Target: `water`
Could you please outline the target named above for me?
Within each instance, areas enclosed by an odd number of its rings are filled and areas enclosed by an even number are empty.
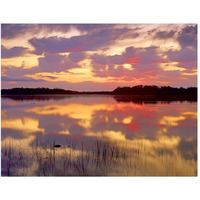
[[[1,98],[2,104],[1,109],[1,139],[2,175],[5,176],[197,176],[197,102],[154,102],[130,101],[126,99],[109,96],[81,96],[62,96],[48,97],[50,96]],[[54,148],[55,144],[61,145],[61,148]]]

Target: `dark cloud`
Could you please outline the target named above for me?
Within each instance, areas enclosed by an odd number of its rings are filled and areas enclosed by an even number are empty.
[[[77,63],[73,62],[70,61],[65,55],[53,54],[47,54],[46,52],[45,56],[38,59],[39,61],[39,63],[37,71],[40,72],[56,72],[67,71],[67,69],[73,68],[80,67]]]
[[[73,39],[66,38],[51,37],[47,38],[43,38],[37,39],[39,38],[33,38],[29,40],[30,44],[35,48],[35,51],[33,53],[40,55],[45,52],[50,53],[57,53],[70,52],[83,51],[83,48],[84,42],[77,40],[76,41],[76,37],[71,38]]]
[[[162,57],[158,56],[157,49],[159,47],[148,47],[146,48],[139,48],[136,54],[134,55],[137,57],[141,57],[140,64],[152,64],[157,62],[161,60],[161,58]]]
[[[182,30],[177,39],[182,48],[191,47],[195,48],[196,50],[197,46],[197,25],[193,26],[187,26],[184,28]]]
[[[23,56],[27,53],[28,53],[28,48],[20,47],[14,47],[9,49],[5,48],[2,44],[1,46],[1,57],[4,58],[10,58],[14,57]]]
[[[10,66],[9,67],[7,66],[2,67],[5,69],[6,76],[11,77],[15,77],[19,78],[20,76],[20,78],[27,74],[30,74],[34,72],[37,72],[38,67],[37,69],[37,67],[29,68],[18,67]]]
[[[92,32],[85,35],[71,37],[71,38],[52,37],[44,38],[36,38],[36,37],[29,40],[30,43],[35,49],[34,53],[38,55],[42,54],[43,52],[52,53],[74,52],[91,51],[93,51],[101,48],[106,47],[112,44],[117,40],[121,40],[128,35],[132,38],[139,36],[130,29],[124,28],[122,29],[105,29]]]
[[[145,77],[145,75],[140,73],[149,71],[151,69],[157,70],[157,62],[159,62],[162,60],[157,54],[157,47],[139,48],[129,47],[125,49],[125,51],[120,55],[116,55],[110,56],[95,54],[91,57],[93,61],[92,64],[93,68],[93,72],[95,76],[102,77],[111,77],[116,78],[120,77],[127,81],[132,80],[134,76],[135,77],[141,76]],[[128,63],[126,64],[132,64],[132,70],[124,68],[125,67],[121,66],[120,65]],[[113,66],[115,65],[119,65],[117,68]],[[152,73],[154,71],[152,71],[148,73]]]
[[[47,54],[45,54],[45,57],[42,57],[38,59],[39,63],[38,67],[38,71],[45,72],[58,72],[63,71],[67,68],[64,65],[65,56],[56,54],[51,55]]]
[[[135,48],[131,46],[132,47],[127,47],[125,50],[125,57],[127,58],[131,58],[135,56],[136,54],[136,49]]]
[[[179,66],[189,70],[193,69],[197,69],[197,60],[189,62],[180,62]]]
[[[116,64],[118,65],[126,63],[131,63],[131,59],[133,63],[134,62],[139,62],[139,64],[151,64],[160,60],[162,59],[157,55],[157,47],[139,48],[129,47],[125,49],[125,53],[124,51],[121,55],[116,55],[110,56],[95,54],[92,56],[91,57],[96,63],[105,65],[108,64]]]
[[[119,55],[107,56],[96,54],[95,54],[92,56],[90,57],[97,63],[106,65],[104,64],[122,64],[126,62],[127,60],[123,55]]]
[[[185,27],[182,29],[182,34],[188,34],[197,35],[197,25],[189,25]]]
[[[70,29],[71,25],[67,24],[2,24],[1,27],[2,34],[1,35],[2,38],[9,39],[14,38],[18,36],[22,36],[26,34],[27,33],[31,33],[32,35],[37,34],[42,31],[52,32],[53,31],[57,31],[68,32]]]
[[[45,57],[45,61],[53,63],[58,63],[64,61],[66,57],[65,55],[53,54],[45,54],[44,59]]]
[[[24,68],[23,66],[19,67],[9,66],[4,66],[5,74],[7,76],[2,79],[4,81],[18,81],[23,82],[21,81],[32,82],[38,82],[39,80],[23,78],[25,77],[25,75],[29,74],[29,75],[41,72],[55,72],[59,73],[59,72],[63,71],[67,72],[68,69],[74,68],[78,68],[80,67],[77,63],[73,62],[70,61],[65,55],[53,54],[47,54],[47,53],[43,56],[45,57],[40,57],[38,60],[39,65],[32,68]],[[40,76],[43,77],[47,77],[53,80],[54,79],[56,79],[56,77],[52,76]]]
[[[197,59],[197,51],[193,49],[185,48],[179,51],[173,51],[171,50],[166,53],[171,61],[184,62],[196,61]]]
[[[107,30],[111,30],[111,31],[119,26],[119,24],[2,24],[1,27],[2,34],[2,38],[7,39],[9,39],[17,37],[22,36],[28,33],[32,35],[36,35],[41,32],[46,32],[50,33],[56,31],[54,32],[59,32],[66,33],[72,29],[74,29],[78,30],[84,34],[89,34],[92,32],[97,32]],[[135,31],[139,29],[140,28],[135,28],[131,30],[134,31]]]
[[[167,55],[167,59],[162,59],[165,57],[160,57],[162,51],[157,47],[153,46],[145,48],[135,48],[133,43],[120,54],[112,55],[107,55],[103,53],[114,46],[111,46],[122,42],[120,40],[138,37],[137,29],[129,28],[129,26],[116,24],[59,24],[2,24],[2,38],[11,39],[9,38],[21,37],[25,34],[29,33],[30,43],[35,49],[32,53],[43,56],[38,59],[38,66],[26,70],[23,65],[19,68],[6,68],[4,65],[3,72],[6,76],[5,80],[28,80],[25,75],[33,75],[40,72],[68,72],[68,69],[85,67],[80,65],[79,61],[87,58],[91,59],[91,66],[94,77],[109,77],[109,89],[111,85],[115,87],[118,82],[133,81],[135,80],[142,83],[157,81],[165,81],[174,84],[183,81],[183,75],[178,71],[168,72],[159,67],[160,62],[169,63],[173,61],[180,62],[176,65],[187,69],[186,73],[193,73],[196,67],[197,53],[197,25],[185,25],[180,32],[176,31],[181,28],[173,28],[169,25],[164,28],[168,31],[162,31],[158,28],[152,30],[148,39],[152,40],[154,38],[162,39],[173,38],[179,43],[181,47],[179,51],[166,50],[163,54]],[[8,58],[25,55],[26,53],[30,53],[27,48],[21,47],[15,47],[8,49],[2,46],[2,58]],[[65,33],[73,29],[80,31],[82,35],[74,36],[70,38],[60,37],[48,37],[38,38],[38,33],[49,33],[58,31]],[[90,82],[82,82],[75,84],[68,83],[63,81],[56,83],[58,87],[67,85],[72,88],[78,87],[82,90],[89,90],[86,88],[95,88],[96,83]],[[57,79],[52,74],[45,76],[39,76],[53,79]],[[100,88],[107,88],[106,84],[96,84]],[[59,53],[69,52],[69,56],[61,55]],[[123,66],[125,64],[130,64],[129,69]],[[32,85],[37,85],[40,83],[36,81]],[[19,82],[20,86],[26,83]],[[176,79],[173,82],[171,76]],[[191,81],[188,75],[187,80]],[[147,33],[141,35],[148,35],[148,31]],[[96,53],[97,50],[102,53]],[[44,81],[43,85],[47,84]],[[138,44],[140,44],[140,37]],[[8,85],[12,83],[7,83]]]
[[[42,82],[46,81],[42,79],[38,79],[26,78],[14,78],[2,76],[1,79],[1,81],[10,82],[14,82],[12,81],[17,82]]]
[[[167,57],[168,55],[169,62],[172,61],[178,62],[181,63],[182,67],[189,68],[196,68],[197,54],[197,25],[192,25],[194,26],[189,25],[185,27],[178,33],[178,36],[177,40],[179,43],[181,47],[181,49],[176,51],[170,50],[166,52]],[[187,64],[184,64],[185,63]]]
[[[73,52],[69,54],[68,58],[73,62],[78,62],[82,60],[86,57],[84,53],[80,52]]]
[[[49,78],[53,80],[57,78],[58,77],[50,76],[46,76],[42,75],[42,77],[47,78]]]
[[[2,24],[1,26],[2,34],[2,38],[9,39],[26,34],[26,33],[37,34],[42,31],[46,31],[49,33],[55,31],[59,31],[64,33],[68,32],[71,28],[74,28],[82,32],[87,32],[100,30],[105,29],[110,29],[117,25],[111,24]]]
[[[22,35],[26,33],[27,30],[31,28],[31,31],[35,25],[19,24],[2,24],[1,27],[1,32],[2,30],[1,37],[4,38],[9,39],[14,37],[20,34]]]
[[[175,33],[176,32],[172,30],[169,32],[165,31],[161,31],[157,32],[154,38],[163,39],[167,39],[173,37]]]
[[[111,77],[116,78],[128,76],[133,73],[129,70],[123,68],[125,67],[121,66],[117,66],[119,67],[117,69],[113,68],[112,64],[111,66],[110,64],[108,69],[104,68],[104,70],[102,70],[98,68],[99,69],[95,69],[94,68],[93,73],[95,73],[96,76],[101,77]]]

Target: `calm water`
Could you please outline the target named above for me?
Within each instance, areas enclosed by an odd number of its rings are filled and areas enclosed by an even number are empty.
[[[111,96],[71,96],[50,98],[46,97],[18,99],[1,98],[1,137],[2,175],[6,176],[115,176],[197,176],[197,103],[187,102],[138,102],[117,100]],[[61,145],[61,148],[53,148],[57,144]]]

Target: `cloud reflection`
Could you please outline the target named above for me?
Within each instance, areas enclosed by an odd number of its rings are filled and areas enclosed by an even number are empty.
[[[55,100],[51,100],[34,104],[31,100],[25,102],[26,106],[19,106],[23,102],[16,101],[13,103],[7,103],[10,106],[6,106],[7,100],[3,98],[2,132],[4,136],[2,143],[2,148],[4,148],[6,143],[12,139],[14,144],[26,149],[30,148],[33,150],[37,138],[44,142],[51,142],[55,141],[59,144],[64,145],[62,150],[58,151],[58,155],[73,150],[77,156],[81,146],[77,148],[69,145],[69,147],[65,146],[65,142],[71,139],[89,144],[95,140],[105,140],[113,143],[117,143],[118,147],[126,149],[128,159],[133,163],[145,161],[146,165],[142,164],[142,171],[132,168],[137,175],[144,175],[146,169],[148,173],[147,165],[151,170],[156,169],[158,174],[195,174],[196,167],[197,139],[197,119],[196,104],[174,102],[170,104],[162,104],[158,102],[157,104],[135,104],[132,102],[117,102],[111,97],[98,97],[81,97],[61,99],[55,105]],[[20,138],[14,137],[18,132],[23,133]],[[37,165],[33,163],[33,167],[32,174],[36,170]],[[174,170],[167,171],[171,164]],[[136,156],[139,152],[138,162]],[[20,145],[21,141],[25,145]],[[43,151],[41,146],[39,151]],[[110,175],[115,174],[110,171]],[[185,168],[181,169],[184,164]]]

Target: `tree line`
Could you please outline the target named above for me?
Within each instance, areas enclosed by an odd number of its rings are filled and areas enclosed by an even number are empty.
[[[197,96],[197,87],[191,87],[185,88],[181,87],[179,88],[167,86],[161,86],[161,87],[153,85],[136,85],[138,86],[128,87],[119,87],[110,92],[106,91],[86,92],[81,92],[56,88],[52,89],[48,88],[22,88],[2,89],[0,94],[5,95],[54,95],[75,94],[94,94],[123,95],[148,95],[161,96],[165,96],[190,95],[198,97]]]
[[[116,88],[113,92],[113,94],[122,95],[154,95],[158,96],[163,95],[196,95],[197,97],[197,87],[191,87],[185,88],[181,87],[179,88],[167,86],[161,86],[161,87],[153,85],[136,85],[138,86],[130,87],[120,87]]]

